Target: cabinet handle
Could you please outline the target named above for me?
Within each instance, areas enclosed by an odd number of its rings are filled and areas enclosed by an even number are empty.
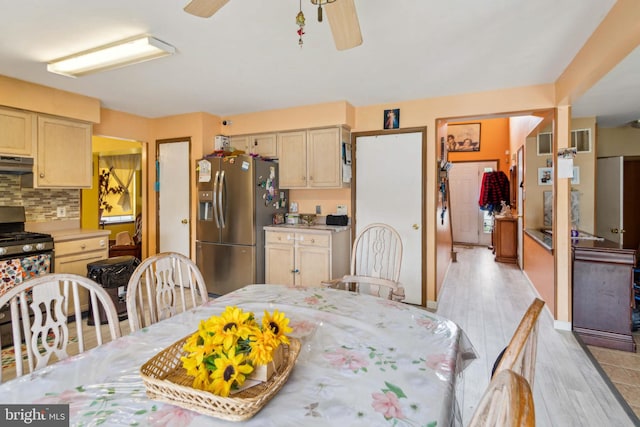
[[[100,240],[99,244],[101,248],[102,247],[105,247],[105,242],[104,240]]]
[[[86,244],[81,244],[80,248],[83,250],[86,249]]]
[[[45,174],[44,173],[40,173],[39,176],[40,178],[44,178],[45,176]]]
[[[290,273],[297,274],[299,273],[299,269],[294,269],[290,271],[292,272]]]
[[[311,239],[310,243],[311,241],[311,243],[315,243],[315,239]]]

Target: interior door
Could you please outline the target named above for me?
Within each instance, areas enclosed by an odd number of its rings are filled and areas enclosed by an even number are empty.
[[[496,170],[497,164],[494,160],[484,162],[455,162],[449,173],[451,222],[454,242],[489,246],[491,242],[491,230],[489,226],[485,227],[485,222],[490,220],[486,211],[480,210],[478,203],[483,172]]]
[[[157,150],[159,191],[158,192],[158,244],[159,252],[177,252],[190,257],[190,227],[189,223],[190,213],[190,164],[189,157],[190,141],[159,141]]]
[[[623,157],[611,157],[607,158],[597,158],[597,164],[596,189],[596,234],[608,240],[622,244],[623,234],[619,231],[623,229],[623,212],[622,208],[623,194]]]
[[[369,224],[379,222],[393,226],[401,236],[403,247],[403,254],[400,281],[405,290],[406,296],[405,302],[422,305],[424,282],[422,275],[422,246],[423,232],[422,222],[423,154],[423,132],[406,133],[387,134],[368,136],[357,136],[355,154],[356,185],[355,215],[356,233]]]

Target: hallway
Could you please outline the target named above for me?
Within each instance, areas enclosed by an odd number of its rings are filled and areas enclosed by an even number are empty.
[[[456,246],[457,262],[451,264],[440,295],[437,313],[454,321],[464,330],[480,356],[468,366],[459,382],[458,401],[463,415],[463,425],[467,425],[478,401],[488,384],[492,367],[498,353],[505,347],[522,316],[536,295],[528,280],[515,264],[494,263],[493,254],[485,247]],[[638,418],[631,418],[625,410],[628,406],[621,404],[611,391],[586,352],[571,332],[554,329],[552,316],[545,307],[539,319],[539,337],[535,379],[533,387],[536,413],[536,426],[635,426]]]

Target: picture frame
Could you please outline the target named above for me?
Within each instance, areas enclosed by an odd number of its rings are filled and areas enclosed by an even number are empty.
[[[549,168],[545,167],[546,168],[538,168],[538,185],[552,185],[553,183],[553,168]]]
[[[571,184],[574,185],[580,184],[580,175],[579,168],[578,166],[574,166],[573,169],[573,176],[571,180]]]
[[[398,129],[400,121],[400,109],[385,109],[383,117],[383,129]]]
[[[480,151],[481,123],[470,123],[468,124],[451,124],[447,126],[447,147],[449,152],[469,152]]]

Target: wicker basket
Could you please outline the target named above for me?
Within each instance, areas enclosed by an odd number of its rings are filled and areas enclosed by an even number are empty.
[[[252,417],[275,395],[288,379],[300,350],[300,341],[294,338],[290,338],[290,345],[285,347],[285,358],[280,371],[276,373],[267,381],[241,391],[228,397],[221,397],[210,392],[192,388],[193,378],[187,375],[180,358],[184,354],[183,345],[190,335],[176,342],[156,355],[141,367],[140,373],[146,388],[147,396],[152,399],[169,403],[207,415],[230,421],[243,421]]]

